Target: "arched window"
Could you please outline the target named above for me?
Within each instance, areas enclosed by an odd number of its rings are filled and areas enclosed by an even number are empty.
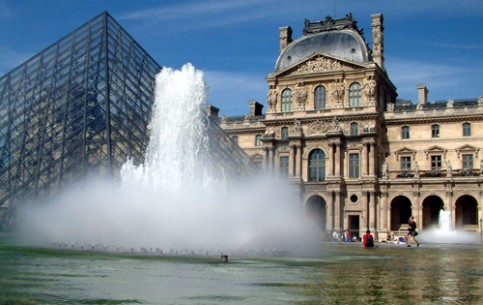
[[[353,135],[358,135],[359,133],[359,127],[358,123],[357,123],[354,122],[350,124],[350,134]]]
[[[284,112],[288,112],[292,111],[292,90],[289,89],[285,89],[282,93],[281,107],[281,111]]]
[[[356,83],[352,83],[349,88],[349,107],[359,107],[361,102],[361,86],[359,83],[355,82]]]
[[[311,181],[324,181],[325,179],[325,153],[320,149],[316,149],[310,153],[309,160],[309,175],[308,180]]]
[[[326,88],[323,86],[317,86],[314,92],[314,107],[316,110],[321,109],[325,109],[326,107]]]

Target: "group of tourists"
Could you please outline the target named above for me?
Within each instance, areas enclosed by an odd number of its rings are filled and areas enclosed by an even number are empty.
[[[419,241],[415,238],[418,234],[417,229],[417,225],[415,220],[413,216],[411,216],[408,223],[408,232],[406,236],[406,238],[404,242],[406,243],[407,247],[411,247],[411,241],[415,241],[418,248],[420,245]],[[365,248],[370,248],[374,247],[374,238],[370,231],[371,230],[367,230],[362,239],[362,246]],[[386,239],[389,241],[391,237],[389,233],[388,232],[388,236]]]

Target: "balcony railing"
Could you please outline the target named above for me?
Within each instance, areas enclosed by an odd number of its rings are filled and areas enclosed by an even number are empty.
[[[449,172],[445,169],[423,170],[416,171],[414,170],[408,170],[390,171],[389,178],[399,178],[403,179],[408,178],[430,178],[449,177],[453,177],[457,178],[462,177],[478,177],[483,176],[482,170],[478,169],[472,169],[468,168],[466,169],[454,169]]]

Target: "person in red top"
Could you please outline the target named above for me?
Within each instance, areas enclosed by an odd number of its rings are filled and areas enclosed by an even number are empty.
[[[370,234],[370,230],[368,230],[367,229],[366,234],[363,235],[363,244],[362,244],[364,248],[369,248],[374,247],[374,239],[372,235]]]

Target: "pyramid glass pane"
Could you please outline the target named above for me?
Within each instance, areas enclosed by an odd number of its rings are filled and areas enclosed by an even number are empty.
[[[15,202],[31,197],[41,198],[55,194],[62,185],[95,174],[117,177],[121,166],[129,156],[137,163],[142,163],[148,140],[147,128],[154,98],[155,75],[161,68],[106,11],[75,30],[7,74],[0,78],[0,216],[5,223],[8,208],[14,206]]]

